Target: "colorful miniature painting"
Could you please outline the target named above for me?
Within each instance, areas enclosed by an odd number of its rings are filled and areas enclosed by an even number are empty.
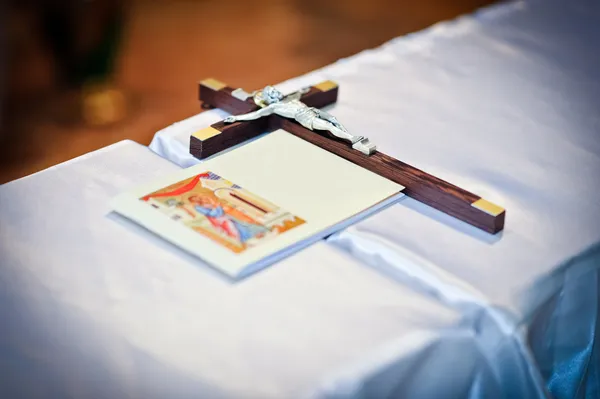
[[[182,224],[236,253],[240,253],[275,237],[305,223],[304,220],[231,182],[211,172],[205,172],[146,195],[140,199],[177,222]]]

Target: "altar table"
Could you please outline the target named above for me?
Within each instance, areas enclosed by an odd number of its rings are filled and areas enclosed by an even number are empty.
[[[454,309],[397,282],[351,256],[343,249],[322,241],[242,281],[233,282],[190,255],[112,212],[107,202],[123,190],[174,171],[179,167],[136,143],[123,141],[0,187],[0,398],[307,398],[481,398],[536,397],[543,393],[536,381],[522,376],[529,365],[513,340],[479,326]],[[515,377],[503,380],[496,365],[510,365]]]
[[[344,250],[399,282],[408,285],[454,309],[481,329],[482,334],[493,332],[512,340],[528,363],[528,368],[516,371],[508,365],[498,365],[497,381],[541,380],[553,398],[595,398],[600,396],[600,222],[600,107],[600,55],[600,2],[566,0],[507,2],[412,35],[408,35],[277,86],[287,92],[331,78],[341,86],[338,103],[329,109],[352,133],[367,136],[386,153],[503,206],[507,211],[505,231],[491,236],[409,198],[371,218],[330,238],[328,245]],[[199,162],[189,154],[189,134],[228,116],[223,111],[213,110],[180,122],[157,133],[149,148],[185,168]]]

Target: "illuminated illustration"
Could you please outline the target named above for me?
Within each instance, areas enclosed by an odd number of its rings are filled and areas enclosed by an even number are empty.
[[[263,242],[305,223],[304,220],[232,183],[211,172],[205,172],[147,195],[140,199],[168,216],[236,253],[240,253]]]

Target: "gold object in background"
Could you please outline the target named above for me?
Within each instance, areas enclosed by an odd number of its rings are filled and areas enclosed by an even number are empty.
[[[94,85],[88,85],[84,87],[82,95],[82,116],[85,123],[95,126],[102,126],[116,123],[124,119],[127,114],[127,101],[126,97],[122,91],[109,85],[96,84]]]

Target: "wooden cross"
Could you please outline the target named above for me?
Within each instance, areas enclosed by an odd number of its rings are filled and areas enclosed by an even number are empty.
[[[190,138],[190,153],[198,159],[202,159],[238,144],[267,131],[282,129],[326,150],[405,187],[404,194],[487,232],[494,234],[504,229],[505,213],[504,209],[478,196],[378,151],[369,156],[363,154],[351,148],[347,143],[320,134],[304,127],[295,121],[274,114],[257,120],[227,124],[222,121],[192,134]],[[215,79],[207,79],[199,82],[199,98],[205,106],[223,109],[233,115],[244,114],[258,109],[251,96],[244,100],[232,94],[234,89]],[[320,108],[336,102],[338,94],[338,85],[331,81],[326,81],[311,87],[299,100],[311,107]]]

